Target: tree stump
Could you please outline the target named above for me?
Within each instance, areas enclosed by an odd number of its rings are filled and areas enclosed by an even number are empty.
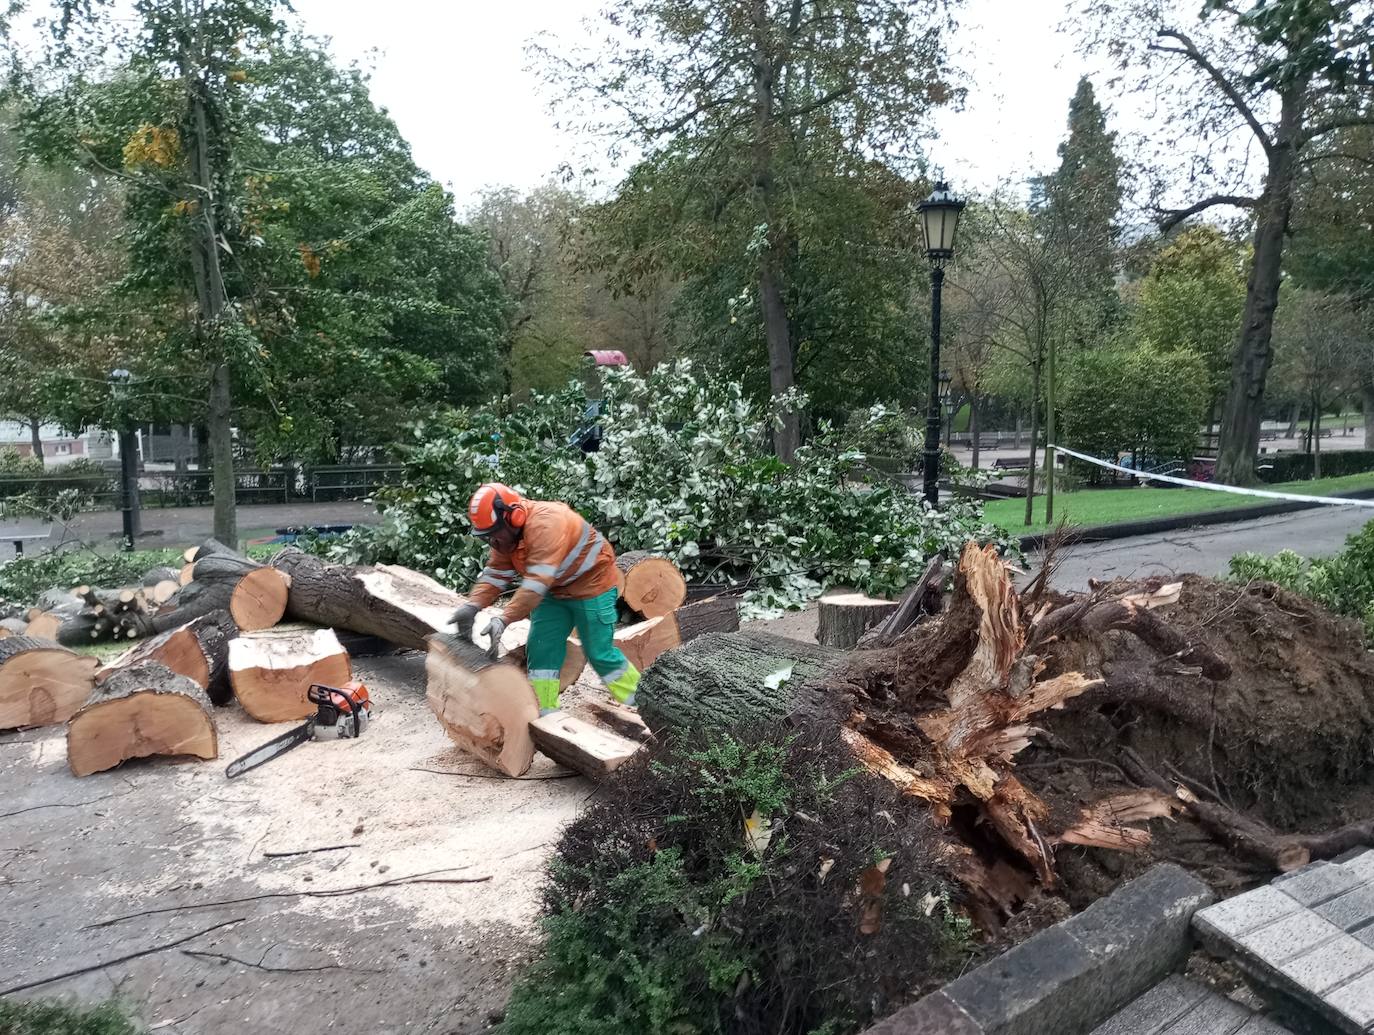
[[[316,713],[316,706],[307,699],[307,690],[313,682],[339,688],[352,679],[350,659],[332,630],[300,625],[288,625],[239,635],[229,643],[228,674],[234,695],[248,715],[260,722],[271,723],[306,718]]]
[[[67,725],[68,764],[75,775],[84,776],[114,768],[127,759],[160,755],[191,755],[206,760],[218,757],[217,733],[208,696],[195,682],[153,662],[119,671],[97,685],[85,704]]]
[[[16,634],[0,640],[0,729],[51,725],[65,722],[80,709],[90,695],[99,663],[96,658],[77,654],[51,641]]]
[[[539,707],[534,692],[521,668],[505,662],[492,662],[478,646],[448,634],[435,634],[430,640],[426,663],[428,703],[446,732],[457,745],[498,771],[511,776],[523,776],[532,763],[535,748],[528,727],[538,717]]]
[[[616,567],[625,576],[621,597],[630,608],[647,618],[657,617],[671,613],[685,602],[687,594],[686,581],[674,563],[666,557],[653,556],[644,551],[632,551],[616,557]]]
[[[823,596],[818,603],[818,626],[816,638],[819,644],[843,650],[853,649],[866,631],[880,623],[897,609],[897,602],[873,598],[857,593],[843,593]]]

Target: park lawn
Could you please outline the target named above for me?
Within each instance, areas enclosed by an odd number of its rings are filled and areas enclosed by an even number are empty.
[[[1061,517],[1071,525],[1089,527],[1160,517],[1197,513],[1220,509],[1261,505],[1274,501],[1203,489],[1138,487],[1057,493],[1055,499],[1056,525]],[[1032,525],[1023,525],[1025,499],[992,500],[986,504],[985,515],[988,520],[1014,534],[1040,533],[1046,530],[1044,519],[1044,497],[1036,496]],[[1374,472],[1338,477],[1264,485],[1263,489],[1317,496],[1361,489],[1374,489]]]

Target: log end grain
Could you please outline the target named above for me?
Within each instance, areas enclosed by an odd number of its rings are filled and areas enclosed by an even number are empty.
[[[629,607],[643,615],[646,619],[670,614],[685,602],[687,595],[686,581],[675,564],[667,558],[635,553],[630,553],[617,558],[617,566],[624,574],[622,597]]]
[[[483,664],[484,653],[473,645],[440,633],[430,638],[426,661],[427,701],[445,731],[458,746],[491,767],[510,776],[522,776],[531,766],[535,749],[528,727],[538,716],[538,702],[523,671],[511,664]]]
[[[121,671],[96,688],[87,702],[67,725],[68,764],[75,775],[84,776],[110,769],[128,759],[155,756],[193,756],[207,761],[218,757],[217,732],[204,691],[193,682],[155,663]]]
[[[332,630],[301,626],[282,626],[277,628],[242,634],[229,642],[229,679],[236,697],[246,713],[258,721],[268,723],[288,721],[310,717],[317,708],[306,696],[312,682],[340,688],[352,679],[350,660]]]
[[[0,641],[0,729],[50,725],[66,722],[86,703],[95,684],[95,674],[99,664],[97,658],[79,655],[52,642],[24,636],[12,636]]]
[[[235,586],[228,608],[235,624],[243,631],[268,630],[280,622],[286,611],[290,581],[287,575],[271,567],[260,567],[246,573]]]

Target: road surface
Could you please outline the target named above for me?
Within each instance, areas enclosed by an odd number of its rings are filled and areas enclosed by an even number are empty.
[[[1344,545],[1346,537],[1374,518],[1374,507],[1323,507],[1272,517],[1179,530],[1107,542],[1075,545],[1064,552],[1054,584],[1062,590],[1086,590],[1088,578],[1105,579],[1191,572],[1211,576],[1225,576],[1232,555],[1249,551],[1272,554],[1288,548],[1310,557],[1325,556],[1338,552]],[[1027,558],[1033,566],[1038,555]]]

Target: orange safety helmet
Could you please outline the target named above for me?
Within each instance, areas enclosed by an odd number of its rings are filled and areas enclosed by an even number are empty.
[[[492,533],[502,520],[508,527],[518,530],[525,525],[527,517],[524,499],[513,489],[501,483],[486,483],[479,487],[470,499],[468,513],[474,535],[484,537]]]

